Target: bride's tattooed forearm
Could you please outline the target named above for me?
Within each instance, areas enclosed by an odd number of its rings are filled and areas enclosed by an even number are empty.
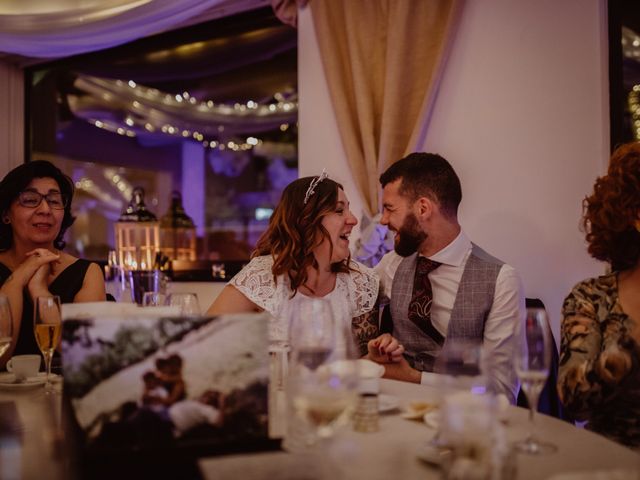
[[[379,336],[378,319],[378,309],[376,306],[373,310],[357,317],[353,318],[352,323],[352,333],[358,347],[361,357],[368,353],[367,345],[369,341]]]

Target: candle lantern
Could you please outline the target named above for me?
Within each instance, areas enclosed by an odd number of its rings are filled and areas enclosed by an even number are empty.
[[[159,231],[159,223],[155,215],[147,209],[144,200],[144,191],[140,186],[133,189],[131,202],[115,224],[116,248],[119,262],[126,270],[146,270],[154,268],[156,253],[160,250]]]
[[[161,247],[164,254],[168,256],[171,260],[188,260],[192,261],[196,260],[196,229],[193,221],[186,213],[183,207],[181,194],[177,191],[173,191],[171,195],[171,203],[168,211],[160,220]]]

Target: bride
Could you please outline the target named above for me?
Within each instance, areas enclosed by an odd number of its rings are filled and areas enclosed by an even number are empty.
[[[233,278],[209,308],[207,314],[212,315],[243,312],[269,312],[275,319],[270,325],[270,341],[287,341],[286,309],[295,297],[308,298],[320,297],[329,301],[334,317],[350,323],[351,331],[362,355],[367,354],[367,342],[378,336],[378,312],[376,306],[379,283],[378,275],[371,269],[350,259],[349,236],[357,220],[350,210],[348,200],[342,186],[329,178],[323,170],[322,175],[295,180],[284,189],[281,199],[270,220],[268,228],[259,240],[251,262]]]

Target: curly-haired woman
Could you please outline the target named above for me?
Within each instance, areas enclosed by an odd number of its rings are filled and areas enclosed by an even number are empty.
[[[611,273],[583,281],[576,285],[563,304],[561,354],[558,389],[562,402],[577,419],[588,421],[587,428],[629,446],[640,447],[640,142],[620,146],[613,154],[607,174],[597,179],[591,196],[585,198],[583,222],[589,252],[594,258],[611,264]]]
[[[376,303],[379,279],[373,270],[350,259],[349,236],[357,221],[349,209],[349,203],[341,185],[327,177],[324,173],[319,176],[302,178],[294,181],[285,188],[270,220],[268,228],[259,240],[251,262],[236,275],[223,290],[208,310],[209,315],[240,312],[267,311],[276,319],[270,326],[271,341],[286,341],[288,333],[285,310],[290,301],[298,295],[302,297],[322,297],[329,301],[336,318],[350,318],[352,331],[362,353],[366,353],[367,341],[378,336]],[[342,315],[345,305],[348,309],[348,315]]]

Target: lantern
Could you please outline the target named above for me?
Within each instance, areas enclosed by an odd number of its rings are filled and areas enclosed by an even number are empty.
[[[196,260],[196,229],[193,221],[186,213],[182,204],[182,197],[180,192],[173,191],[171,195],[171,202],[168,212],[161,218],[160,225],[161,247],[164,254],[168,256],[171,260],[187,260],[192,261]]]
[[[156,253],[160,250],[159,231],[159,224],[155,215],[146,208],[144,201],[144,191],[140,186],[133,189],[131,202],[115,224],[116,249],[120,265],[129,270],[146,270],[155,268]]]

